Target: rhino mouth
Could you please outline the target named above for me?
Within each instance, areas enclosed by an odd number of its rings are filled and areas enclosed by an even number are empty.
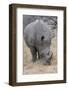
[[[48,52],[47,54],[41,54],[41,59],[43,60],[43,64],[46,65],[50,65],[51,63],[51,61],[53,54],[52,52]]]

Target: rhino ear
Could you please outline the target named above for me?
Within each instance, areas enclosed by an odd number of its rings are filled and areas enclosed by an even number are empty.
[[[42,34],[41,39],[42,42],[45,38]]]

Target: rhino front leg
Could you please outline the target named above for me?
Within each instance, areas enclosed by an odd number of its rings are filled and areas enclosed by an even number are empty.
[[[32,61],[35,62],[37,58],[37,49],[34,47],[30,47],[30,49],[32,56]]]
[[[40,54],[38,49],[38,59],[40,59]]]

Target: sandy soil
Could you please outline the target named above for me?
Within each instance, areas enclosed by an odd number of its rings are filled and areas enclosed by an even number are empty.
[[[51,44],[51,51],[53,52],[53,56],[51,61],[51,65],[44,65],[42,64],[42,60],[37,60],[36,63],[34,63],[31,61],[32,57],[30,51],[30,50],[27,46],[24,40],[24,59],[23,63],[24,61],[23,70],[23,74],[39,74],[52,73],[56,73],[57,71],[57,53],[56,48],[57,50],[56,42],[56,38],[53,38]]]

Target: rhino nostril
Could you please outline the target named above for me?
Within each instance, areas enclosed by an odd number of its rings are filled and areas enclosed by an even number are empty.
[[[48,53],[47,51],[47,55],[49,59],[51,59],[53,54],[51,54],[53,53],[49,51]]]
[[[48,56],[50,52],[47,52],[47,54]]]

